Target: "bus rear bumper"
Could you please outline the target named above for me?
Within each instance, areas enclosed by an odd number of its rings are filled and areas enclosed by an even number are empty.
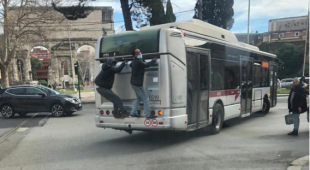
[[[96,115],[95,119],[96,125],[97,127],[104,128],[110,128],[124,130],[145,130],[152,131],[163,130],[167,130],[186,131],[187,129],[187,116],[184,111],[179,109],[175,110],[171,109],[172,110],[165,110],[165,113],[169,112],[171,113],[166,115],[168,116],[158,117],[154,119],[149,119],[141,117],[139,118],[132,118],[116,119],[112,116],[104,116]],[[184,110],[185,112],[185,107]]]

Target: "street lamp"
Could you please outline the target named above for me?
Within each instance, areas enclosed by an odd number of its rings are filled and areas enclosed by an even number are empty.
[[[74,92],[76,90],[75,87],[75,77],[73,73],[74,73],[74,68],[73,70],[74,66],[72,56],[71,40],[70,34],[71,36],[70,28],[70,24],[69,26],[68,21],[67,19],[68,29],[69,40],[70,52],[70,58],[71,66],[72,74],[71,72],[72,76],[72,81]]]

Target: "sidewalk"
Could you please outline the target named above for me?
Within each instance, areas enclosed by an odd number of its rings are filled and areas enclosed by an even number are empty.
[[[292,162],[290,166],[286,169],[289,170],[309,170],[309,155],[304,157],[303,157],[296,160]]]
[[[81,100],[83,104],[94,103],[95,103],[95,92],[82,92],[81,95]],[[79,97],[79,94],[71,94],[77,97]]]

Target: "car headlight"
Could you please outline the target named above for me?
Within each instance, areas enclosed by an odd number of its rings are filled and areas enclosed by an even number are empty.
[[[66,98],[64,99],[72,103],[76,103],[76,101],[72,98]]]

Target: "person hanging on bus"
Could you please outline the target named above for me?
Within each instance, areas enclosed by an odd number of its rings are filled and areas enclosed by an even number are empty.
[[[124,68],[125,64],[127,61],[122,62],[122,63],[119,67],[115,67],[117,63],[113,57],[108,57],[107,62],[103,63],[102,68],[102,69],[95,79],[95,84],[100,87],[97,88],[98,93],[106,99],[112,102],[114,106],[114,110],[113,114],[115,118],[124,118],[129,116],[129,112],[127,112],[121,100],[111,89],[113,86],[114,81],[115,73],[120,73],[123,68]]]
[[[132,68],[131,83],[132,87],[136,94],[136,100],[134,103],[132,110],[130,114],[131,117],[140,117],[140,116],[137,112],[137,108],[141,101],[143,101],[144,105],[144,117],[147,118],[156,118],[156,116],[152,115],[150,115],[149,106],[149,100],[147,94],[144,89],[143,85],[145,69],[146,68],[156,64],[156,62],[157,58],[153,58],[152,61],[145,63],[143,61],[143,57],[141,52],[139,49],[135,49],[132,53],[134,59],[130,65]]]

